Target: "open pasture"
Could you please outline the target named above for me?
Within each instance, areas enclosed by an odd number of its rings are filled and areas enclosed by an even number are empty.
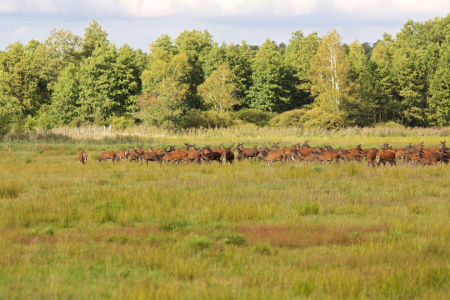
[[[147,166],[124,161],[115,164],[94,162],[104,150],[120,150],[135,144],[80,140],[76,142],[3,142],[0,155],[0,299],[87,299],[306,299],[358,299],[365,298],[378,299],[445,298],[450,291],[450,166],[442,164],[426,167],[401,164],[396,167],[369,168],[366,163],[349,162],[329,165],[289,163],[286,167],[278,163],[271,167],[259,161],[236,161],[234,165],[205,164],[173,165],[151,163]],[[214,147],[223,142],[228,146],[235,142],[261,146],[281,141],[280,146],[311,140],[311,146],[330,144],[334,147],[378,147],[385,143],[398,147],[425,142],[425,146],[437,146],[444,138],[440,136],[352,136],[274,137],[269,140],[255,136],[229,138],[203,135],[186,137],[171,136],[142,140],[146,149],[151,145],[159,148],[174,144],[181,148],[184,143],[209,144]],[[86,166],[78,165],[77,154],[84,149],[89,155]]]

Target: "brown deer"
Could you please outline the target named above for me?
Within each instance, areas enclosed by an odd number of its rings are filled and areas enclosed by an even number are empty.
[[[205,150],[207,150],[207,147],[203,147],[201,151],[201,158],[202,162],[206,163],[210,163],[212,161],[217,161],[220,163],[222,163],[222,156],[220,153],[211,151],[207,153],[205,153]]]
[[[162,159],[168,164],[169,161],[172,161],[172,164],[174,164],[178,165],[180,161],[184,160],[185,164],[188,164],[189,162],[188,154],[185,152],[168,152],[165,148],[164,151],[161,153],[163,154]]]
[[[382,162],[385,167],[386,162],[389,162],[391,166],[396,164],[395,154],[394,151],[390,150],[382,150],[377,153],[375,161],[378,166],[379,166]]]
[[[366,157],[367,157],[368,166],[372,165],[372,167],[375,167],[375,162],[377,154],[380,151],[376,148],[374,147],[373,146],[372,151],[369,152]]]
[[[336,153],[332,152],[328,152],[320,154],[314,152],[311,154],[313,157],[317,157],[320,163],[325,162],[325,163],[328,162],[331,164],[333,160],[337,166],[340,162],[340,155]]]
[[[118,152],[112,151],[105,151],[107,152],[103,152],[98,160],[98,162],[102,162],[100,161],[104,160],[106,164],[106,160],[111,158],[112,162],[115,162],[115,157],[117,153]]]
[[[414,154],[419,157],[419,162],[423,165],[436,165],[437,161],[436,158],[432,157],[424,157],[422,156],[423,152],[418,151],[420,152]]]
[[[235,155],[231,149],[234,145],[234,142],[233,145],[231,147],[227,148],[222,144],[222,145],[225,150],[225,155],[226,163],[234,164]]]
[[[87,158],[88,156],[86,152],[83,151],[78,154],[78,158],[79,164],[85,165],[87,162]]]
[[[339,153],[340,157],[347,161],[351,161],[354,160],[358,162],[361,162],[362,158],[362,155],[358,152],[348,152],[347,150],[347,154],[342,148],[338,153]]]
[[[275,153],[269,153],[263,150],[261,150],[257,156],[257,158],[260,158],[267,162],[267,166],[272,165],[273,167],[273,162],[279,161],[283,163],[286,167],[286,159],[287,155],[281,152]]]
[[[304,165],[308,164],[311,162],[320,162],[318,158],[309,154],[309,155],[304,156],[300,150],[302,149],[300,149],[297,151],[292,153],[291,155],[291,159],[295,160],[296,157],[299,161],[300,163],[303,159],[304,162]]]
[[[148,152],[140,153],[136,152],[132,155],[137,156],[138,156],[140,161],[141,161],[141,165],[145,162],[147,165],[148,167],[148,161],[153,161],[157,162],[161,164],[162,160],[161,155],[157,154],[159,153],[152,152]]]
[[[129,153],[128,150],[122,150],[116,154],[115,161],[117,162],[123,159],[124,159],[128,161],[128,157]]]

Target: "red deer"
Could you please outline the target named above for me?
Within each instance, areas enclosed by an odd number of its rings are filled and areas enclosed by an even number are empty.
[[[87,158],[88,156],[86,152],[83,151],[78,154],[78,158],[79,164],[81,164],[85,165],[87,162]]]
[[[227,148],[223,145],[223,142],[222,145],[224,147],[225,151],[225,155],[226,163],[228,163],[233,164],[234,162],[235,156],[232,150],[230,149],[234,146],[234,142],[233,145],[231,147]]]
[[[128,150],[122,150],[116,154],[115,161],[117,162],[123,159],[128,160],[128,156],[129,154]]]
[[[368,154],[369,153],[373,151],[374,149],[378,151],[380,150],[376,148],[366,148],[360,153],[364,156],[362,157],[366,157]]]
[[[347,161],[355,160],[359,162],[361,162],[362,158],[362,155],[358,152],[351,152],[345,153],[342,149],[338,152],[341,158]]]
[[[258,153],[257,158],[261,158],[267,162],[267,166],[272,165],[273,167],[273,162],[279,161],[285,164],[286,167],[286,159],[287,155],[281,152],[275,153],[269,153],[263,150]]]
[[[197,165],[201,160],[201,154],[197,149],[193,149],[193,150],[186,151],[184,152],[188,154],[188,158],[190,162],[192,161],[196,163]]]
[[[380,150],[389,150],[389,148],[388,143],[383,144],[380,148]]]
[[[375,161],[378,166],[380,165],[380,163],[386,164],[386,162],[389,162],[391,166],[394,165],[396,165],[395,154],[392,150],[382,150],[377,153]]]
[[[418,161],[423,165],[436,165],[437,161],[436,158],[432,157],[424,157],[422,156],[422,152],[419,152],[414,154],[419,157],[420,160]]]
[[[216,152],[220,153],[224,158],[225,156],[225,149],[221,149],[223,148],[221,147],[223,143],[222,144],[216,147],[215,149],[211,150],[209,146],[210,145],[204,145],[207,147],[208,151],[212,152]]]
[[[281,142],[277,142],[279,143],[274,143],[271,147],[271,148],[278,149],[279,149],[279,148],[278,144]]]
[[[375,167],[375,161],[377,154],[379,151],[376,147],[372,148],[372,152],[371,150],[367,155],[367,161],[369,166],[372,165],[372,167]]]
[[[331,164],[333,160],[337,165],[340,163],[340,155],[336,153],[332,152],[328,152],[320,154],[316,153],[313,152],[311,155],[318,158],[320,163],[322,164],[323,160],[325,163],[328,162]]]
[[[291,156],[291,157],[294,161],[295,156],[300,162],[303,160],[305,165],[310,163],[311,162],[321,162],[318,160],[320,159],[314,156],[310,155],[308,155],[306,156],[302,154],[301,149],[297,150],[299,151],[294,152]]]
[[[148,167],[148,161],[153,161],[157,162],[161,164],[162,160],[161,155],[157,154],[159,153],[152,152],[148,152],[140,153],[136,152],[132,155],[137,156],[138,156],[141,162],[141,166],[144,162],[147,164]]]
[[[180,161],[184,160],[185,164],[189,163],[189,161],[188,154],[185,152],[168,152],[165,148],[162,153],[163,155],[162,159],[166,162],[167,165],[168,161],[172,161],[172,164],[176,164],[178,165]]]
[[[241,160],[249,159],[255,157],[259,154],[259,149],[258,151],[257,146],[255,146],[252,148],[248,148],[242,149],[244,143],[240,144],[238,144],[238,148],[240,146],[242,151],[243,152],[238,154],[241,154],[237,157]]]
[[[186,147],[186,151],[195,150],[196,148],[195,149],[195,144],[193,145],[188,144],[190,143],[184,143],[184,144]]]
[[[98,162],[102,162],[100,161],[104,160],[106,164],[106,160],[108,159],[110,159],[114,162],[116,161],[114,160],[117,153],[118,152],[112,151],[105,151],[107,152],[103,152],[98,160]]]
[[[210,163],[212,161],[217,161],[220,163],[222,163],[222,156],[220,153],[211,151],[209,153],[205,153],[206,147],[204,147],[203,149],[202,147],[201,158],[202,162]]]

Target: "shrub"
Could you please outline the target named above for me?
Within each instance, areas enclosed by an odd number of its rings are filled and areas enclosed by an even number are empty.
[[[161,224],[159,229],[162,231],[176,231],[180,230],[184,228],[188,225],[187,221],[172,221],[165,223]]]
[[[119,117],[111,116],[108,120],[109,125],[115,128],[119,129],[123,129],[127,128],[132,127],[135,123],[134,119],[126,118],[125,116]]]
[[[191,236],[188,240],[188,246],[196,251],[205,249],[210,247],[212,243],[211,242],[210,240],[204,237],[195,236]]]
[[[343,112],[336,114],[325,111],[318,108],[314,108],[314,109],[307,111],[302,118],[303,126],[305,128],[321,128],[332,129],[341,128],[347,126],[352,125],[349,119],[347,119],[347,115]]]
[[[385,122],[377,123],[376,122],[375,127],[380,128],[386,128],[401,129],[405,129],[405,126],[404,126],[393,121],[388,121],[390,122]]]
[[[202,111],[194,109],[187,112],[184,118],[183,127],[186,128],[197,128],[202,127],[207,128],[224,127],[228,127],[233,125],[233,121],[229,113],[224,112],[220,113],[214,110],[208,111]]]
[[[254,125],[261,126],[265,126],[269,125],[269,122],[273,114],[254,109],[244,109],[235,113],[236,117],[246,122],[256,124]]]
[[[306,111],[302,109],[296,109],[294,110],[288,111],[281,114],[279,114],[273,117],[270,121],[270,125],[273,126],[281,127],[296,126],[301,126],[303,116],[305,115]]]
[[[230,244],[237,245],[237,246],[244,245],[246,241],[245,240],[245,236],[237,234],[229,234],[224,240],[224,241],[226,244]]]

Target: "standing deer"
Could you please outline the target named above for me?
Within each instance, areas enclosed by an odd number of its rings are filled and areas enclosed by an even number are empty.
[[[78,158],[79,164],[85,165],[87,162],[87,158],[88,156],[86,152],[83,151],[78,154]]]

